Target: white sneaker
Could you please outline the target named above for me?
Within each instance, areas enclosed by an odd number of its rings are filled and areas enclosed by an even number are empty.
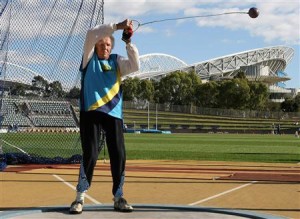
[[[81,214],[82,212],[83,206],[83,202],[79,201],[73,201],[71,205],[69,211],[70,214]]]

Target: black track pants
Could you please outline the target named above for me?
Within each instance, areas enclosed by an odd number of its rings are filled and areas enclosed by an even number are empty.
[[[83,156],[77,189],[77,191],[82,192],[86,191],[91,186],[94,169],[98,158],[98,148],[100,137],[100,132],[102,128],[105,132],[106,138],[106,142],[110,159],[111,170],[113,181],[113,186],[112,191],[113,195],[119,197],[123,195],[123,190],[124,176],[126,158],[124,141],[123,128],[123,124],[122,120],[110,116],[104,113],[96,111],[91,111],[87,112],[80,112],[80,131]]]

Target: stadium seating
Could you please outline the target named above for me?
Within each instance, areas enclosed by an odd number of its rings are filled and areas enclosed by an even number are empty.
[[[264,115],[260,116],[253,113],[250,115],[253,117],[244,117],[237,111],[231,110],[231,116],[226,111],[221,109],[215,112],[216,115],[211,115],[212,111],[202,109],[201,111],[194,113],[180,113],[176,107],[176,112],[171,112],[150,110],[150,112],[146,109],[134,109],[127,107],[124,111],[124,122],[128,128],[136,127],[134,128],[147,128],[149,123],[149,127],[155,128],[157,124],[159,130],[170,130],[174,133],[259,133],[268,134],[273,133],[279,123],[281,126],[282,133],[295,133],[296,126],[295,125],[295,121],[300,121],[300,116],[296,117],[280,117],[280,119],[276,118],[264,118]]]
[[[213,133],[219,132],[228,133],[271,133],[276,132],[276,127],[279,123],[283,133],[291,132],[295,134],[295,121],[299,121],[300,116],[292,117],[288,115],[273,117],[266,118],[262,115],[252,112],[247,113],[231,110],[198,108],[190,113],[188,107],[182,108],[184,112],[180,112],[180,106],[171,108],[176,110],[159,108],[159,111],[151,109],[149,112],[146,108],[140,109],[136,109],[134,104],[125,103],[124,112],[124,123],[128,129],[148,129],[170,130],[174,133],[191,132],[202,133],[200,132]],[[2,98],[0,103],[1,109],[2,127],[6,128],[15,126],[41,129],[44,128],[78,128],[79,120],[79,112],[78,101],[71,102],[67,101],[39,100]]]
[[[31,107],[32,112],[43,114],[69,114],[71,113],[70,109],[70,105],[68,102],[60,101],[53,102],[53,101],[32,101],[28,102],[30,107]]]
[[[2,124],[2,128],[5,127],[9,128],[14,126],[23,127],[34,127],[41,128],[43,127],[76,128],[77,126],[76,120],[71,112],[70,102],[64,101],[57,101],[35,100],[28,100],[8,98],[3,98],[1,101],[1,112],[3,119]]]
[[[30,120],[24,115],[20,112],[20,110],[17,105],[18,101],[13,100],[9,99],[3,99],[3,101],[1,101],[1,113],[3,117],[2,126],[10,127],[17,126],[21,126],[26,127],[30,126]]]

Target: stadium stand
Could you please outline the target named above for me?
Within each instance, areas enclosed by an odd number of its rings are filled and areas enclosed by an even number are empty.
[[[274,112],[263,112],[216,109],[196,108],[192,110],[186,106],[158,107],[159,111],[155,111],[156,107],[152,107],[148,113],[148,109],[135,106],[131,103],[124,103],[124,123],[128,130],[135,130],[156,129],[165,131],[169,130],[173,133],[206,133],[210,132],[215,133],[219,132],[228,133],[276,133],[278,124],[282,133],[295,133],[296,128],[295,123],[300,121],[300,115]],[[3,98],[1,101],[1,108],[2,128],[13,129],[17,126],[23,128],[37,131],[59,129],[78,130],[79,118],[79,109],[77,101],[70,102],[65,100],[55,101]]]
[[[34,116],[36,115],[30,117],[35,127],[76,127],[76,124],[73,118],[69,116]]]
[[[70,103],[63,101],[59,102],[51,101],[52,102],[46,101],[31,101],[33,102],[28,102],[32,112],[38,113],[41,114],[69,114],[71,113],[70,108]]]
[[[73,117],[73,115],[71,112],[71,104],[67,101],[56,101],[34,100],[15,99],[7,98],[3,98],[1,101],[2,125],[2,128],[6,128],[11,131],[11,127],[32,127],[39,128],[46,127],[69,128],[76,128],[78,119]]]
[[[234,110],[229,110],[230,114],[223,109],[199,110],[194,113],[180,112],[176,106],[175,111],[160,111],[150,110],[149,112],[145,109],[134,109],[130,108],[124,109],[124,122],[129,129],[144,129],[148,127],[147,123],[149,120],[149,127],[154,128],[158,127],[159,130],[169,130],[173,133],[254,133],[269,134],[273,133],[276,134],[278,125],[280,124],[282,134],[293,134],[297,128],[296,122],[300,120],[300,116],[296,114],[281,114],[270,116],[267,119],[262,112],[261,116],[259,113],[251,115],[248,113],[244,114]]]
[[[30,126],[30,120],[20,112],[20,110],[18,106],[18,100],[6,99],[2,99],[1,102],[1,111],[3,119],[2,124],[2,126],[7,126],[5,127],[11,128],[15,126],[21,126],[26,127]]]

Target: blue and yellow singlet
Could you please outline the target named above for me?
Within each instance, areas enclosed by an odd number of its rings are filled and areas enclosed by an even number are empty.
[[[119,70],[117,64],[117,54],[111,54],[108,60],[100,60],[95,52],[85,69],[79,68],[82,74],[81,83],[81,95],[80,99],[81,111],[92,111],[94,110],[109,114],[114,117],[122,119],[122,97],[121,78]]]

